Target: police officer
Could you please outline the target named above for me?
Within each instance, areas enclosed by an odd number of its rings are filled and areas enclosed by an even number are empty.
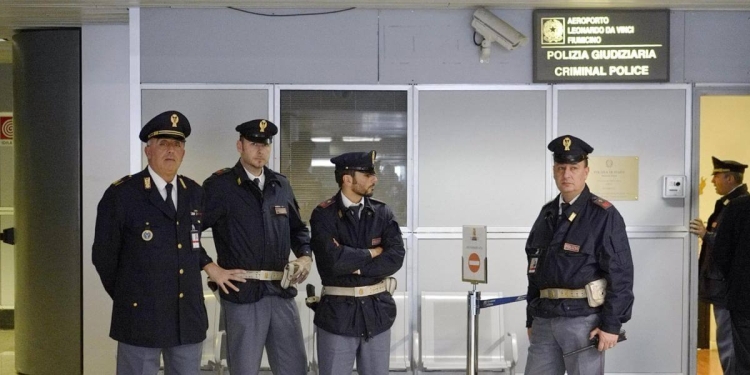
[[[734,374],[732,363],[734,356],[732,341],[732,327],[730,314],[727,308],[727,285],[724,275],[715,263],[712,254],[715,237],[715,230],[723,209],[736,198],[749,195],[747,187],[743,182],[744,171],[749,166],[730,160],[723,161],[712,156],[713,169],[712,176],[712,182],[715,186],[716,191],[721,197],[715,204],[714,212],[710,215],[706,226],[699,217],[690,221],[690,232],[699,236],[702,240],[701,251],[699,257],[699,298],[701,302],[714,305],[714,312],[716,324],[716,338],[721,364],[725,375]]]
[[[291,187],[286,177],[266,167],[270,155],[272,138],[277,132],[277,126],[264,118],[239,124],[236,128],[240,135],[236,145],[240,158],[234,167],[217,171],[204,182],[206,201],[205,227],[212,229],[218,256],[218,263],[246,282],[223,288],[220,294],[222,307],[226,317],[227,351],[228,366],[233,375],[258,374],[265,345],[271,370],[276,374],[307,374],[307,363],[299,314],[294,299],[298,291],[291,285],[303,281],[309,273],[312,262],[308,229],[300,217],[299,208]],[[289,264],[290,248],[298,258]]]
[[[113,300],[110,337],[118,341],[117,374],[157,374],[160,367],[160,354],[164,356],[165,374],[200,374],[201,342],[205,339],[208,325],[200,273],[202,268],[223,284],[229,276],[213,262],[200,245],[202,189],[193,180],[176,174],[185,154],[185,141],[191,131],[190,123],[184,115],[176,111],[167,111],[156,116],[143,127],[138,138],[146,144],[145,151],[149,167],[134,175],[125,177],[113,183],[106,191],[98,206],[92,259],[105,289]]]
[[[621,326],[630,319],[633,302],[633,265],[624,220],[611,203],[592,194],[585,182],[589,172],[588,155],[594,150],[585,141],[570,135],[564,135],[553,140],[548,146],[554,157],[553,175],[560,194],[552,201],[544,205],[532,228],[526,246],[528,260],[527,325],[529,332],[530,344],[525,374],[589,374],[604,374],[604,351],[612,348],[616,345]],[[563,358],[563,354],[587,346],[594,337],[598,337],[598,350],[589,350]]]
[[[405,251],[400,229],[390,208],[383,203],[371,198],[377,180],[374,167],[376,151],[348,153],[332,158],[331,162],[335,165],[335,178],[341,190],[315,208],[311,217],[312,245],[323,286],[322,297],[315,314],[314,322],[318,329],[317,341],[320,373],[324,375],[337,374],[350,374],[356,358],[358,373],[364,375],[389,374],[390,330],[397,314],[395,303],[391,295],[395,287],[395,279],[389,277],[402,267]]]

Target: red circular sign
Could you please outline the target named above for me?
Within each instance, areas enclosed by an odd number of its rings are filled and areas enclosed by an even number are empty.
[[[468,260],[468,266],[470,271],[474,273],[478,272],[480,268],[481,264],[481,261],[478,254],[476,253],[471,253]]]

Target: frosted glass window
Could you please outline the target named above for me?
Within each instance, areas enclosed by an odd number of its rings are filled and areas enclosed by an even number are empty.
[[[281,90],[281,163],[280,171],[288,177],[293,187],[304,220],[308,221],[312,211],[320,202],[333,196],[338,190],[330,158],[346,152],[377,150],[376,172],[378,179],[373,198],[386,202],[391,207],[400,226],[406,226],[407,182],[407,91],[306,90]]]

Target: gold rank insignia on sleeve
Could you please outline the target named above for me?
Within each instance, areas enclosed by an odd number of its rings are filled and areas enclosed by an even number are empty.
[[[144,187],[146,190],[150,190],[151,188],[151,178],[149,177],[144,177]]]

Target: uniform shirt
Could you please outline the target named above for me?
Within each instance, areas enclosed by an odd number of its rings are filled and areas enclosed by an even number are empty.
[[[562,213],[563,219],[557,224],[557,216],[559,197],[544,205],[531,231],[526,246],[528,260],[527,327],[531,327],[534,317],[552,318],[564,316],[569,317],[584,316],[596,313],[601,316],[601,329],[609,333],[618,334],[622,324],[630,320],[633,303],[633,264],[624,222],[618,211],[608,202],[591,194],[587,185],[575,202]],[[605,277],[607,281],[607,294],[603,305],[595,308],[589,307],[586,299],[540,299],[540,290],[549,288],[582,289],[587,283]]]
[[[373,285],[394,274],[402,267],[405,251],[400,228],[390,208],[382,202],[364,196],[360,217],[356,218],[353,211],[344,206],[341,192],[314,209],[311,217],[312,237],[312,246],[316,259],[316,264],[324,286],[351,287]],[[324,295],[317,307],[314,320],[315,325],[336,335],[370,338],[391,328],[396,316],[396,306],[392,297],[387,291],[378,294],[359,298],[344,296]],[[383,248],[383,252],[376,258],[372,258],[369,249],[379,246]],[[354,273],[360,269],[359,275]]]
[[[261,191],[264,189],[265,183],[265,179],[266,181],[265,175],[262,170],[260,176],[256,176],[246,169],[244,169],[247,174],[249,179],[252,181],[255,179],[258,179],[258,186]]]
[[[226,269],[264,270],[282,271],[289,260],[291,249],[297,257],[311,256],[309,230],[300,217],[298,206],[291,187],[285,176],[264,167],[265,185],[262,191],[255,185],[239,161],[233,168],[227,168],[216,172],[204,182],[205,198],[205,228],[211,228],[220,266]],[[237,292],[230,290],[229,294],[221,293],[222,298],[235,303],[251,303],[259,300],[266,295],[276,295],[292,299],[297,293],[296,288],[281,289],[279,281],[248,280],[244,283],[233,283],[241,290]]]
[[[107,189],[98,206],[92,259],[104,287],[113,300],[110,336],[117,341],[136,346],[161,348],[203,342],[208,324],[204,302],[201,269],[212,261],[198,241],[194,249],[190,231],[200,234],[202,190],[194,181],[182,176],[176,177],[174,189],[179,191],[176,214],[170,209],[154,183],[155,176],[146,169],[140,173],[121,179]]]
[[[733,190],[716,201],[714,211],[709,217],[705,227],[707,231],[702,240],[699,258],[699,297],[702,301],[715,304],[721,306],[726,306],[727,300],[727,284],[724,275],[713,260],[713,250],[716,232],[716,228],[725,207],[732,201],[737,198],[748,195],[748,190],[747,185],[743,184],[734,188]]]

